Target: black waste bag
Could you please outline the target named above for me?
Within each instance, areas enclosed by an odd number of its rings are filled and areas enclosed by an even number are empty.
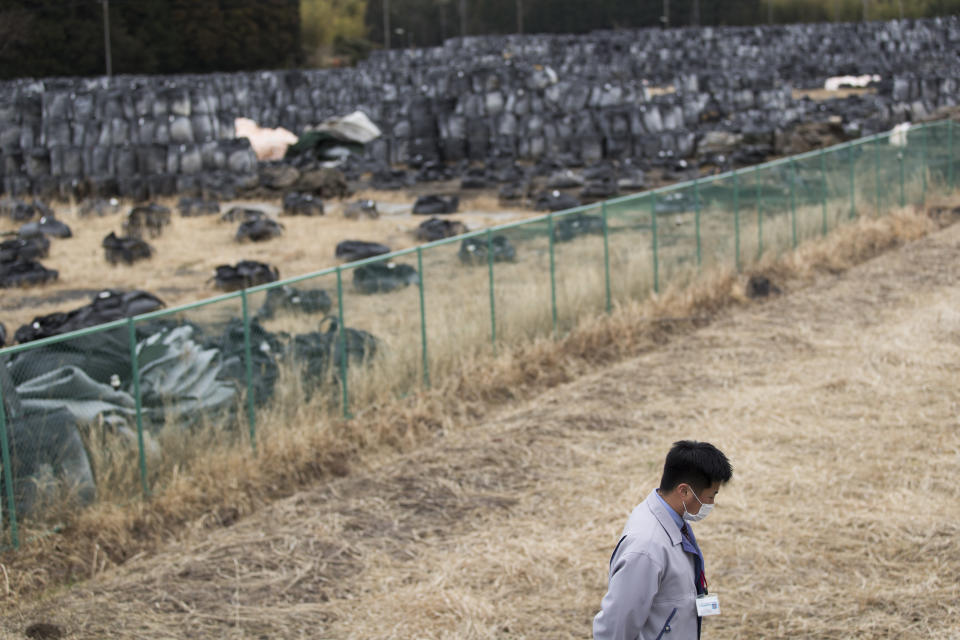
[[[148,292],[140,290],[126,291],[108,289],[97,293],[91,303],[68,312],[60,312],[35,318],[32,322],[17,329],[14,337],[17,342],[22,343],[89,327],[158,310],[166,306],[161,300]]]
[[[128,330],[123,327],[68,339],[64,341],[35,348],[10,356],[9,373],[17,383],[32,379],[47,372],[70,366],[80,369],[97,382],[110,385],[115,375],[122,386],[126,387],[132,380],[130,347]]]
[[[414,205],[413,214],[420,215],[438,215],[456,213],[459,206],[459,196],[424,195],[418,198]]]
[[[417,239],[425,242],[429,242],[456,236],[467,232],[466,226],[461,222],[452,220],[433,217],[419,224],[415,234]]]
[[[210,215],[220,213],[220,203],[216,200],[207,200],[200,198],[183,197],[178,202],[178,209],[183,217],[188,217]]]
[[[324,215],[325,212],[323,200],[321,198],[308,193],[290,192],[283,195],[283,213],[287,215],[301,215],[305,216]]]
[[[21,226],[18,233],[21,238],[29,238],[43,235],[58,238],[68,238],[72,237],[72,232],[68,225],[58,220],[52,214],[43,216],[36,222],[29,222]]]
[[[309,396],[314,389],[328,382],[338,382],[341,374],[341,368],[344,364],[348,367],[360,365],[374,357],[379,347],[379,342],[371,333],[358,329],[346,328],[340,333],[337,318],[327,318],[330,325],[327,330],[300,334],[292,338],[287,348],[287,355],[302,371],[302,380],[304,392]],[[346,362],[342,361],[346,353]]]
[[[50,502],[56,504],[66,501],[82,505],[90,504],[96,497],[96,487],[90,463],[74,417],[70,412],[62,407],[41,413],[34,413],[8,418],[7,428],[10,435],[14,492],[14,500],[20,517],[43,507],[44,503]]]
[[[269,218],[264,217],[258,219],[242,222],[235,235],[235,240],[239,242],[246,240],[257,242],[266,241],[282,235],[284,229],[283,225]]]
[[[353,240],[346,240],[337,244],[335,251],[335,257],[348,262],[352,262],[390,253],[391,249],[387,246],[379,243]]]
[[[257,261],[245,260],[239,262],[235,265],[218,265],[215,269],[215,274],[212,279],[217,287],[228,292],[276,281],[280,276],[277,268]]]
[[[579,207],[581,203],[574,197],[562,192],[556,191],[544,192],[538,195],[535,201],[535,210],[540,211],[557,211]]]
[[[18,515],[22,517],[44,506],[45,501],[60,504],[65,501],[83,505],[91,503],[96,497],[96,487],[90,463],[74,418],[66,409],[58,408],[38,413],[26,413],[21,405],[5,358],[0,358],[0,386],[3,392],[3,401],[10,449],[14,500]],[[0,492],[6,496],[5,474],[0,474]]]
[[[59,276],[59,271],[46,268],[41,264],[33,260],[18,260],[13,262],[0,263],[0,288],[25,287],[45,284],[57,280]]]
[[[554,232],[554,239],[558,242],[565,242],[570,241],[579,236],[594,234],[603,234],[604,226],[602,217],[588,214],[577,213],[572,215],[555,219]]]
[[[419,283],[419,275],[413,267],[404,264],[386,263],[374,263],[357,267],[354,271],[353,280],[354,286],[359,292],[367,294],[382,292],[389,292]]]
[[[516,257],[516,250],[505,235],[496,235],[491,238],[489,244],[485,236],[467,238],[461,244],[458,256],[462,263],[470,265],[477,265],[488,264],[490,254],[487,249],[492,250],[492,257],[495,262],[513,262]]]
[[[332,300],[329,294],[323,289],[298,289],[289,285],[268,289],[265,301],[256,314],[259,319],[271,319],[280,311],[310,314],[327,314],[332,307]]]
[[[171,223],[171,212],[169,208],[155,203],[149,203],[144,205],[138,205],[129,211],[123,226],[127,235],[141,237],[145,229],[152,236],[157,236],[161,234],[164,227]]]
[[[132,264],[137,261],[150,258],[152,254],[152,247],[145,241],[137,237],[118,237],[112,230],[103,240],[101,244],[105,251],[106,260],[112,264],[123,262],[127,264]]]
[[[257,407],[265,404],[273,395],[279,370],[277,359],[284,354],[284,346],[279,337],[275,334],[266,330],[255,318],[250,323],[250,335],[253,397]],[[244,328],[242,319],[233,319],[227,325],[221,335],[206,341],[204,347],[221,349],[222,364],[218,379],[235,382],[239,388],[247,388]]]
[[[19,261],[28,261],[46,257],[49,253],[50,241],[44,234],[28,238],[18,237],[0,242],[0,263],[5,263]]]

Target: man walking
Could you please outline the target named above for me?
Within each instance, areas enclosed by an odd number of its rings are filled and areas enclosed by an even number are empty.
[[[718,489],[732,478],[732,468],[726,456],[711,443],[679,440],[667,454],[659,489],[653,489],[646,499],[633,510],[610,560],[608,590],[593,623],[594,640],[692,640],[700,636],[701,616],[719,614],[719,601],[709,594],[703,558],[690,524],[706,517],[713,508]]]

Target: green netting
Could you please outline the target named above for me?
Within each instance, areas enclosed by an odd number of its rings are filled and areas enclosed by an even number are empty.
[[[124,503],[160,491],[210,450],[240,449],[252,452],[291,425],[320,429],[342,416],[358,416],[384,399],[401,396],[457,373],[471,360],[526,341],[570,332],[582,319],[688,281],[709,268],[745,269],[766,256],[782,254],[857,217],[878,215],[901,206],[920,206],[955,187],[954,124],[939,122],[729,173],[440,241],[414,250],[332,269],[191,305],[0,351],[0,472],[0,526],[5,543],[19,545],[18,521],[32,531],[52,528],[66,510],[96,500]]]
[[[555,310],[553,329],[563,334],[574,328],[579,320],[600,313],[606,308],[605,229],[602,206],[594,206],[570,213],[553,215],[551,220],[552,232],[553,269],[550,283],[554,291],[552,306]]]
[[[542,220],[535,220],[523,225],[488,232],[463,241],[459,244],[457,272],[482,272],[487,278],[486,286],[479,291],[493,292],[493,303],[487,307],[493,310],[495,324],[487,322],[492,337],[495,331],[497,344],[515,344],[520,341],[550,335],[554,328],[554,320],[557,316],[557,297],[554,265],[559,261],[557,246],[551,239],[550,232],[556,222],[551,216]]]
[[[926,156],[927,173],[929,177],[928,184],[928,191],[941,192],[953,189],[950,183],[950,170],[952,166],[951,152],[955,127],[948,122],[938,122],[924,127],[927,151]]]
[[[161,492],[176,473],[188,471],[198,455],[205,454],[216,448],[231,448],[246,442],[244,397],[247,387],[246,364],[247,360],[242,296],[236,296],[216,303],[154,316],[136,321],[138,378],[133,381],[139,385],[145,453],[147,492]],[[119,500],[132,493],[129,487],[114,499]]]
[[[382,399],[401,395],[419,386],[422,363],[420,296],[421,275],[415,252],[399,256],[374,259],[345,267],[341,271],[342,294],[341,317],[345,330],[337,333],[336,351],[347,356],[336,358],[338,380],[343,380],[343,372],[346,368],[347,414],[354,414]]]
[[[752,191],[754,210],[751,216],[755,219],[756,235],[756,256],[758,260],[765,254],[778,255],[793,246],[792,223],[792,210],[789,168],[782,163],[778,165],[757,168],[750,172],[746,191]]]
[[[492,353],[496,332],[496,287],[491,299],[491,272],[487,246],[493,241],[484,233],[443,241],[422,250],[418,261],[423,289],[423,304],[426,339],[426,366],[423,371],[431,379],[439,379],[458,373],[462,364],[480,355]],[[530,302],[540,310],[547,308],[547,304],[539,297]],[[425,357],[421,353],[421,366]],[[423,372],[418,380],[425,377]]]
[[[637,197],[626,198],[608,203],[606,208],[609,261],[611,276],[611,295],[614,303],[642,299],[654,290],[656,266],[654,258],[651,213],[652,196],[648,193]]]

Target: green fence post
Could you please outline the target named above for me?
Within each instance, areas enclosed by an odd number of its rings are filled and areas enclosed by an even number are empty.
[[[821,176],[822,196],[822,235],[826,236],[828,232],[827,191],[827,182],[825,164],[825,156],[822,148],[819,152],[819,156]]]
[[[491,319],[491,342],[494,355],[496,355],[497,350],[496,343],[496,324],[494,268],[492,240],[492,229],[487,229],[487,248],[488,266],[489,288],[490,315]]]
[[[249,434],[251,447],[255,455],[257,451],[256,437],[254,391],[253,384],[253,374],[250,320],[248,309],[248,301],[246,289],[242,289],[241,294],[244,335],[244,351],[247,392],[247,411]]]
[[[558,319],[556,289],[555,270],[555,246],[553,212],[549,212],[548,217],[549,247],[549,262],[550,276],[551,298],[551,306],[553,333],[556,338],[558,331]]]
[[[345,420],[351,417],[349,409],[348,368],[348,358],[344,317],[342,274],[342,268],[338,265],[336,268],[338,311],[338,341],[341,348],[340,363],[341,393],[342,415]]]
[[[948,193],[952,193],[954,185],[954,147],[953,143],[954,133],[954,125],[952,120],[948,120]]]
[[[874,156],[875,178],[876,215],[879,217],[881,210],[881,188],[880,177],[879,154],[879,134],[876,134],[873,139]]]
[[[849,187],[850,195],[850,207],[849,218],[852,219],[856,216],[856,207],[855,186],[856,180],[855,176],[856,170],[856,162],[854,156],[854,149],[853,144],[848,143],[848,159],[850,171],[850,183]]]
[[[612,311],[612,299],[610,269],[609,246],[608,216],[606,200],[601,205],[601,212],[603,224],[604,252],[605,288],[605,304],[606,312],[609,313]]]
[[[733,197],[734,203],[735,246],[735,264],[737,272],[741,271],[741,247],[740,230],[739,207],[739,173],[735,170],[733,171],[734,191]]]
[[[899,166],[900,190],[900,207],[903,208],[906,206],[905,193],[905,178],[904,155],[904,151],[901,149],[897,154]]]
[[[653,277],[653,288],[655,293],[659,293],[659,274],[658,251],[658,235],[656,209],[656,193],[652,193],[650,197],[650,209],[652,237],[652,255]]]
[[[430,388],[430,382],[428,352],[425,305],[425,287],[422,254],[422,247],[417,246],[417,255],[419,279],[419,290],[420,312],[421,324],[420,322],[422,353],[422,369],[423,383],[426,388]]]
[[[143,495],[148,499],[150,492],[147,477],[143,428],[142,403],[140,384],[140,374],[138,360],[136,332],[134,318],[130,316],[128,323],[129,346],[131,361],[131,370],[134,392],[139,457],[140,475]]]
[[[696,246],[696,253],[698,270],[702,267],[702,254],[701,231],[701,205],[699,185],[699,179],[695,177],[694,181],[695,203],[695,224]]]
[[[6,407],[3,399],[2,386],[0,384],[0,455],[2,455],[3,473],[4,482],[6,487],[6,498],[9,515],[11,542],[14,549],[18,549],[20,545],[15,500],[9,443],[6,418]],[[0,366],[5,366],[5,362],[0,362]],[[2,515],[2,509],[0,509],[0,515]]]
[[[757,177],[757,173],[755,170],[754,174],[756,194],[757,212],[757,227],[758,231],[757,240],[757,260],[761,259],[763,251],[763,225],[762,202],[762,192],[759,178]]]
[[[923,133],[921,142],[922,146],[921,150],[922,162],[922,183],[921,206],[925,206],[926,202],[928,163],[927,157],[928,151],[928,141],[930,124],[923,126],[922,134]]]
[[[796,170],[795,161],[792,157],[790,160],[790,185],[791,215],[792,241],[794,250],[798,245],[797,216],[795,186]]]

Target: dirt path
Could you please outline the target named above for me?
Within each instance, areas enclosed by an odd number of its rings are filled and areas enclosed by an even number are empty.
[[[735,481],[721,491],[715,515],[698,526],[712,591],[719,594],[724,614],[705,625],[704,638],[960,638],[960,334],[960,224],[800,291],[732,313],[655,351],[558,388],[521,407],[505,407],[495,421],[440,438],[414,453],[297,495],[224,529],[198,529],[157,557],[138,559],[0,621],[0,637],[20,637],[31,622],[55,623],[73,638],[585,638],[605,588],[607,560],[628,512],[658,481],[662,457],[673,441],[686,437],[713,441],[732,458]]]

